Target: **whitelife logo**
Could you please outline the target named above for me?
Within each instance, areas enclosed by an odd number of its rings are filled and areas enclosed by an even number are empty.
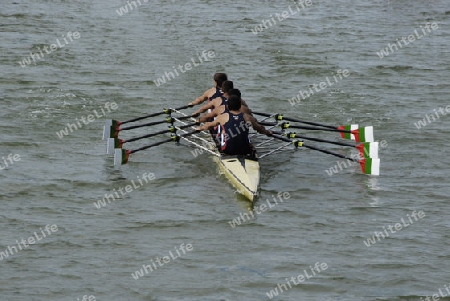
[[[388,56],[396,51],[398,51],[399,47],[401,48],[403,47],[401,42],[403,42],[403,45],[406,46],[415,41],[416,39],[419,40],[423,37],[427,35],[427,32],[431,34],[432,30],[437,30],[439,27],[437,23],[435,22],[432,23],[428,22],[425,24],[425,28],[421,26],[420,27],[422,30],[423,35],[420,35],[417,30],[416,28],[414,31],[415,35],[413,34],[408,35],[408,37],[402,37],[400,42],[398,38],[396,39],[397,43],[392,44],[388,42],[388,46],[385,48],[376,53],[379,57],[381,59]]]
[[[178,257],[171,252],[173,251],[169,251],[170,258],[169,256],[164,256],[161,258],[156,257],[155,260],[158,264],[159,268],[170,262],[172,257],[172,260],[179,258],[183,255],[193,250],[193,248],[192,244],[186,244],[186,247],[183,242],[178,249],[178,247],[174,247],[175,251],[178,256]],[[131,273],[132,277],[136,280],[145,275],[149,274],[149,270],[151,272],[158,269],[158,268],[155,262],[151,258],[151,264],[147,265],[141,265],[144,267],[139,270],[138,270],[133,273]],[[162,260],[163,262],[160,261]]]
[[[7,168],[11,165],[12,165],[16,162],[20,161],[21,159],[19,154],[15,154],[13,155],[12,153],[8,155],[6,159],[4,158],[6,157],[2,157],[4,166],[3,167],[1,161],[0,164],[0,170],[3,170]],[[10,162],[9,164],[7,161],[7,159]]]
[[[276,287],[268,292],[266,292],[266,295],[271,299],[275,296],[277,296],[282,293],[282,292],[292,288],[291,281],[293,285],[298,285],[306,280],[311,278],[317,274],[328,269],[328,267],[327,263],[322,263],[316,262],[313,268],[311,265],[309,267],[312,275],[309,275],[307,270],[303,270],[304,274],[300,274],[296,277],[292,276],[289,280],[289,278],[285,278],[286,280],[286,284],[277,284],[277,287]],[[297,280],[298,282],[295,281]]]
[[[71,42],[80,38],[80,33],[78,32],[68,32],[67,35],[67,40],[66,37],[64,35],[62,36],[64,40],[65,44],[62,44],[59,39],[58,37],[56,40],[57,44],[52,44],[48,47],[49,46],[44,46],[43,49],[47,55],[50,54],[55,51],[66,46],[67,45]],[[30,65],[32,61],[36,64],[38,60],[42,59],[44,58],[44,54],[40,47],[38,47],[38,49],[39,53],[36,53],[30,52],[30,55],[26,58],[22,60],[22,61],[18,63],[24,68]],[[70,41],[69,43],[68,39],[67,41],[68,38]],[[49,50],[50,47],[50,52]]]
[[[411,217],[413,217],[415,221],[417,221],[422,218],[425,217],[425,213],[422,211],[416,212],[416,210],[415,210],[410,214],[412,215],[407,214],[408,219],[410,223],[410,224],[406,222],[402,216],[401,220],[402,224],[400,223],[396,223],[393,227],[392,225],[388,225],[387,229],[388,228],[391,234],[395,234],[396,232],[401,230],[405,228],[414,223]],[[377,238],[379,242],[381,239],[386,239],[384,238],[389,237],[389,233],[386,228],[387,227],[383,226],[383,232],[377,232],[375,231],[373,236],[363,241],[366,246],[366,247],[370,247],[371,245],[375,245],[377,242],[376,238]],[[395,230],[392,229],[395,228]]]
[[[188,71],[192,69],[192,67],[194,67],[198,66],[204,62],[208,62],[209,60],[210,59],[215,58],[216,55],[214,51],[211,51],[203,50],[202,55],[198,54],[198,64],[194,58],[191,58],[192,64],[189,62],[184,64],[184,66],[180,65],[178,65],[176,69],[176,67],[172,67],[175,74],[171,71],[167,72],[167,70],[163,75],[163,76],[153,81],[157,87],[158,87],[164,84],[172,79],[174,79],[179,76],[180,76],[180,73],[178,73],[177,69],[183,74]]]
[[[147,184],[151,181],[155,179],[155,177],[154,173],[147,173],[147,172],[142,175],[142,180],[138,175],[137,177],[137,181],[138,179],[140,185],[136,184],[134,180],[135,179],[131,180],[131,184],[125,186],[125,187],[126,188],[120,187],[117,192],[115,188],[114,188],[112,193],[108,194],[106,192],[103,198],[104,199],[98,200],[99,201],[93,203],[96,208],[99,209],[106,206],[107,205],[106,201],[109,203],[116,200],[116,198],[119,199],[124,196],[128,193],[130,193],[136,189],[140,188],[144,185],[143,180]],[[121,196],[120,196],[118,192],[120,192]]]
[[[22,238],[20,241],[16,240],[17,246],[7,246],[7,247],[4,252],[0,250],[0,261],[19,252],[21,250],[25,249],[46,237],[58,231],[57,224],[52,224],[54,225],[46,225],[44,229],[40,228],[39,227],[41,236],[36,232],[34,232],[34,236],[30,236],[26,240]]]
[[[76,120],[76,124],[74,123],[67,123],[67,125],[64,129],[57,132],[56,133],[59,139],[61,139],[66,136],[67,136],[71,133],[72,133],[76,130],[80,129],[84,126],[82,124],[87,125],[95,121],[97,117],[98,118],[101,118],[105,116],[113,110],[119,109],[116,103],[114,102],[108,103],[110,102],[106,102],[104,106],[106,108],[108,112],[106,113],[102,106],[100,107],[102,114],[98,114],[97,110],[93,110],[93,114],[88,115],[86,119],[85,116],[82,116],[79,121],[77,117]],[[83,124],[80,122],[82,120]]]

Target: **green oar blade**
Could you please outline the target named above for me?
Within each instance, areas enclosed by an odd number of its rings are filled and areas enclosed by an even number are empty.
[[[378,158],[366,158],[360,161],[361,168],[363,173],[371,175],[380,175],[380,159]]]
[[[118,132],[119,123],[120,125],[119,121],[115,120],[111,120],[111,122],[109,138],[117,138],[118,136],[119,130]]]

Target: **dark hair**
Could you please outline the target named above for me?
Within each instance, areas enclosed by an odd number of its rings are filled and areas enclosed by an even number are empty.
[[[216,83],[217,83],[217,87],[222,87],[223,82],[225,82],[228,78],[227,79],[227,74],[223,73],[215,73],[213,78]]]
[[[236,111],[239,111],[241,107],[241,100],[238,96],[234,95],[232,95],[228,98],[227,102],[228,108],[230,110]]]
[[[224,93],[228,93],[231,89],[233,89],[234,86],[232,81],[227,81],[229,80],[225,81],[224,81],[221,87],[221,88]]]
[[[240,99],[241,97],[241,93],[239,89],[230,89],[228,92],[229,95],[232,96],[230,95],[235,95],[239,97]]]

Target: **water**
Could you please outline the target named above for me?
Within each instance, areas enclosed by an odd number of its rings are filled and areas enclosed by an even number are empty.
[[[449,26],[450,4],[446,1],[318,1],[255,35],[251,30],[263,20],[294,7],[293,2],[248,1],[233,5],[218,1],[150,1],[121,16],[116,12],[126,1],[73,1],[27,2],[2,4],[1,19],[0,156],[17,155],[21,158],[0,172],[1,227],[0,252],[17,245],[16,240],[37,236],[42,239],[0,261],[2,300],[75,300],[90,296],[100,300],[270,300],[266,293],[291,278],[309,272],[316,262],[327,264],[327,269],[282,293],[273,300],[418,300],[445,290],[449,283],[448,187],[448,116],[438,113],[439,119],[419,129],[413,124],[449,104]],[[227,72],[253,110],[279,113],[321,123],[374,125],[376,140],[386,140],[388,146],[380,150],[381,177],[365,177],[356,166],[330,176],[324,171],[335,165],[338,158],[305,149],[261,159],[262,178],[259,205],[279,192],[289,192],[290,198],[234,229],[228,224],[250,205],[220,176],[207,154],[194,158],[189,149],[169,143],[131,156],[129,164],[115,171],[111,158],[105,157],[101,131],[105,118],[124,120],[168,107],[185,105],[212,85],[211,77],[217,71]],[[145,175],[153,172],[155,179],[99,210],[92,203]],[[439,28],[381,59],[376,52],[422,28],[428,22],[436,22]],[[203,51],[214,51],[215,57],[157,87],[153,81],[175,67],[196,60]],[[116,102],[119,108],[60,139],[56,134],[67,125],[104,108],[106,103]],[[180,249],[180,244],[191,244],[193,249],[135,281],[131,274],[159,258]],[[349,76],[292,106],[288,100],[340,71],[347,68]],[[410,225],[367,248],[364,240],[403,220]],[[64,45],[26,68],[17,63],[58,40]],[[345,155],[351,152],[342,147],[310,143]],[[68,32],[79,32],[80,38],[63,44]],[[57,225],[57,230],[42,238],[45,225]],[[423,211],[425,217],[407,222],[413,211]],[[306,132],[310,136],[335,139],[338,135]],[[159,140],[154,138],[129,144],[134,148]],[[149,133],[145,127],[122,137]]]

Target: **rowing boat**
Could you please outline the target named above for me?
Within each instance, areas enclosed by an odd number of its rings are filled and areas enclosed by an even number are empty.
[[[256,198],[258,191],[260,179],[260,168],[258,160],[253,158],[249,158],[244,156],[226,156],[222,155],[219,157],[214,157],[220,169],[234,187],[243,195],[252,202]]]
[[[264,117],[258,121],[276,134],[269,137],[257,133],[251,130],[249,136],[257,153],[256,157],[244,156],[232,156],[221,153],[212,134],[207,131],[199,132],[195,130],[195,119],[181,111],[189,106],[185,106],[175,109],[165,109],[159,112],[121,122],[114,120],[107,120],[104,129],[104,137],[107,141],[107,154],[114,154],[114,165],[119,166],[128,162],[128,158],[133,153],[169,142],[174,141],[180,144],[181,140],[187,142],[186,146],[203,150],[199,153],[206,152],[213,156],[220,172],[224,175],[237,191],[251,201],[255,201],[258,194],[260,179],[260,169],[259,160],[269,155],[274,154],[290,149],[296,149],[303,147],[351,161],[358,162],[361,166],[363,173],[371,175],[379,175],[378,142],[373,142],[372,126],[358,128],[358,125],[339,126],[339,127],[285,117],[281,114],[253,113]],[[285,133],[286,128],[314,130],[325,132],[339,132],[344,139],[357,140],[350,143],[308,137],[293,132]],[[142,127],[159,125],[164,123],[170,123],[169,128],[164,130],[125,140],[118,139],[118,132]],[[297,138],[355,148],[359,151],[358,158],[352,157],[319,148],[294,138]],[[123,144],[163,134],[171,133],[170,138],[132,150],[122,149]],[[165,120],[123,127],[123,124],[134,122],[147,118],[161,115],[168,114]],[[308,126],[291,125],[287,121],[308,124]],[[281,132],[272,129],[277,126],[281,126]],[[276,121],[267,122],[269,118]]]
[[[213,148],[217,155],[214,156],[214,160],[223,174],[228,180],[237,190],[241,194],[251,201],[254,201],[258,193],[260,178],[260,168],[258,160],[259,158],[241,155],[228,155],[221,153],[216,145],[214,145]],[[215,144],[213,137],[211,133],[211,145]]]
[[[205,145],[214,153],[214,159],[220,171],[237,190],[237,192],[241,194],[251,201],[255,200],[258,194],[260,179],[260,168],[257,156],[253,157],[241,155],[227,155],[220,152],[219,147],[215,142],[214,135],[213,133],[209,133],[205,138],[209,143]],[[187,116],[178,110],[173,110],[183,116]],[[184,139],[191,143],[193,142],[189,139]]]

